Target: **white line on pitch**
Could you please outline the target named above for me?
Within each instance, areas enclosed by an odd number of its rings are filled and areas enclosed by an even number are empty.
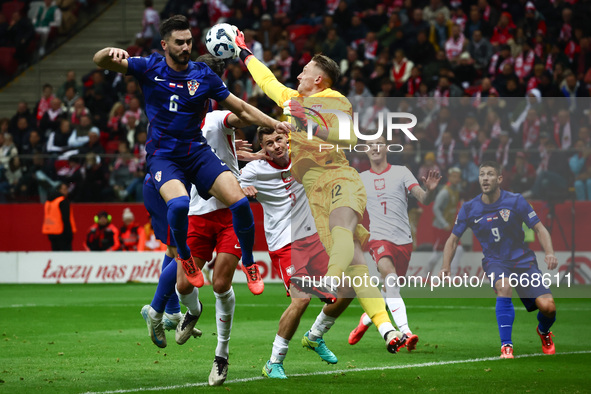
[[[486,361],[499,361],[500,357],[486,357],[484,358],[479,358],[460,360],[456,360],[399,365],[359,368],[354,368],[342,370],[336,370],[316,372],[290,374],[289,377],[302,377],[357,372],[374,371],[391,370],[411,368],[416,368],[456,364],[481,362]],[[113,394],[137,392],[148,391],[157,391],[179,389],[193,387],[203,387],[208,386],[208,382],[201,382],[199,383],[189,383],[181,385],[165,386],[145,388],[115,390],[111,391],[91,392],[87,392],[83,394]],[[256,377],[236,379],[226,381],[225,384],[243,383],[267,379],[261,376]],[[555,354],[559,355],[591,354],[591,350],[585,350],[583,351],[561,352]],[[528,354],[516,355],[515,358],[525,358],[545,356],[550,357],[542,353]]]

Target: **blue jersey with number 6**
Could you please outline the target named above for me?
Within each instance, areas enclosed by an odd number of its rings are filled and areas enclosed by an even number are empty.
[[[204,107],[210,97],[218,102],[225,100],[230,93],[225,85],[217,75],[204,63],[190,61],[186,70],[179,72],[175,71],[168,66],[165,59],[162,55],[155,53],[147,57],[134,57],[128,58],[128,74],[134,76],[138,81],[142,89],[146,104],[145,109],[150,124],[148,130],[148,138],[146,144],[146,150],[148,154],[156,156],[163,156],[171,158],[187,156],[194,152],[197,146],[206,142],[200,128]]]
[[[471,228],[482,247],[484,256],[483,265],[493,263],[501,263],[515,268],[528,266],[536,261],[534,252],[524,243],[524,232],[521,224],[525,223],[530,229],[540,221],[536,213],[531,206],[521,195],[501,190],[500,198],[492,204],[483,204],[482,199],[482,194],[463,204],[458,214],[455,225],[452,231],[456,236],[461,237],[467,227]]]

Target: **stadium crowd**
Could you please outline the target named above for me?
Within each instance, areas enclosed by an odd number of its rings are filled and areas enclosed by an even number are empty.
[[[189,17],[195,42],[193,58],[207,52],[203,40],[209,26],[225,21],[243,30],[248,47],[287,86],[296,87],[298,74],[315,53],[322,52],[339,63],[342,75],[336,86],[353,103],[362,132],[376,129],[377,115],[390,111],[414,113],[420,122],[411,130],[419,141],[411,141],[402,133],[394,134],[389,143],[405,146],[403,152],[389,155],[390,163],[407,165],[418,179],[433,168],[445,175],[450,167],[461,168],[463,197],[472,198],[478,191],[478,163],[493,159],[503,164],[504,188],[537,199],[564,200],[572,187],[578,200],[591,200],[591,100],[591,24],[591,0],[492,1],[394,0],[341,1],[325,0],[306,2],[285,0],[169,1],[162,12],[155,11],[150,0],[146,0],[143,24],[134,44],[127,49],[131,56],[144,55],[159,49],[158,21],[177,13]],[[20,101],[12,118],[0,119],[0,201],[45,201],[48,191],[64,182],[68,185],[72,202],[142,201],[141,186],[145,171],[146,117],[142,109],[143,97],[136,81],[130,77],[96,68],[80,78],[69,70],[62,86],[43,85],[41,97],[33,109]],[[223,78],[232,93],[279,119],[281,111],[255,84],[240,61],[229,61]],[[360,171],[370,167],[364,152],[350,152],[350,163]],[[257,145],[255,128],[243,128],[236,135]]]

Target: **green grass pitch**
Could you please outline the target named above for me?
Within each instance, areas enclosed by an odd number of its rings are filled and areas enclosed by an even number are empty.
[[[495,318],[493,298],[468,299],[406,298],[410,326],[420,338],[417,351],[409,354],[404,348],[399,354],[389,354],[375,328],[371,328],[359,344],[350,347],[347,342],[348,335],[357,323],[362,310],[356,300],[324,338],[340,360],[335,366],[323,363],[316,354],[301,348],[300,338],[313,322],[322,305],[315,299],[302,320],[284,364],[289,379],[285,381],[262,379],[260,370],[270,354],[279,318],[288,303],[282,285],[267,285],[264,294],[256,297],[250,294],[245,285],[235,285],[237,304],[231,343],[229,377],[224,387],[207,387],[206,383],[212,364],[216,342],[212,287],[201,288],[200,295],[205,308],[197,327],[203,331],[203,337],[180,346],[175,343],[173,332],[167,332],[168,348],[160,349],[151,343],[139,309],[151,300],[156,285],[128,284],[120,285],[0,285],[0,393],[167,392],[298,392],[302,393],[395,392],[589,392],[591,388],[591,299],[557,299],[558,319],[553,328],[558,355],[542,356],[540,341],[535,332],[537,321],[534,313],[525,312],[520,302],[514,298],[516,313],[513,336],[516,360],[499,360],[500,348]]]

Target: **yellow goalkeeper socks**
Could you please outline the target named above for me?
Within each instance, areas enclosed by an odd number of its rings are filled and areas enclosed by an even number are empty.
[[[371,285],[369,273],[367,266],[363,265],[352,265],[345,272],[350,278],[360,303],[365,312],[371,319],[382,335],[386,332],[394,329],[388,314],[384,300],[378,288]],[[360,279],[354,280],[355,277],[360,277]]]
[[[350,230],[340,226],[335,226],[331,231],[331,235],[333,243],[330,253],[330,258],[328,264],[328,268],[326,276],[334,276],[341,277],[342,273],[348,268],[352,261],[354,256],[354,243],[353,234]]]

